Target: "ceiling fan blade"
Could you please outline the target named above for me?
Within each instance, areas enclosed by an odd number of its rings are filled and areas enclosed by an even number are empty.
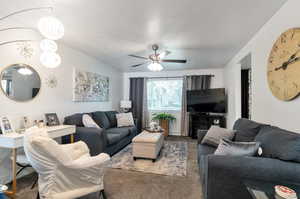
[[[162,59],[166,56],[170,54],[171,52],[166,50],[166,51],[163,52],[159,54],[159,58]]]
[[[147,63],[142,63],[141,64],[131,65],[133,66],[130,66],[134,68],[140,66],[144,64],[145,64]]]
[[[185,63],[188,61],[186,60],[175,60],[171,59],[173,60],[167,59],[163,59],[159,61],[163,62],[176,63]]]
[[[140,56],[134,55],[129,55],[129,56],[142,59],[149,60],[147,59],[149,58]]]

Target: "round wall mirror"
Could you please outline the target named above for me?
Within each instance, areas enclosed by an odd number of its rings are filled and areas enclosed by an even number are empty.
[[[1,88],[5,95],[9,98],[15,101],[22,102],[28,101],[31,100],[37,96],[40,90],[41,86],[41,79],[39,75],[31,66],[24,64],[14,64],[7,67],[2,71],[1,76]]]

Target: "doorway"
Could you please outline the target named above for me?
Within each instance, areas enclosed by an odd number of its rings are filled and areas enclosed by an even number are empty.
[[[251,95],[252,82],[251,60],[251,54],[246,55],[241,61],[241,117],[244,118],[251,119],[251,104],[252,100]]]

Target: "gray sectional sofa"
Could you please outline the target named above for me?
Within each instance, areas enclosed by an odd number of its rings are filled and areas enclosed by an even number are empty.
[[[78,113],[64,118],[64,124],[69,125],[76,125],[75,141],[84,141],[88,146],[90,150],[91,155],[94,156],[99,154],[103,152],[113,155],[118,152],[130,143],[134,137],[138,134],[136,126],[124,127],[117,128],[116,111],[96,111],[98,112],[86,113]],[[89,114],[93,119],[102,129],[84,127],[82,122],[82,118],[83,114]],[[70,136],[66,136],[62,138],[62,143],[70,143]]]
[[[234,127],[236,133],[234,141],[245,141],[243,142],[255,141],[260,142],[263,152],[261,157],[255,157],[221,156],[213,155],[216,148],[207,145],[201,144],[201,141],[205,135],[205,132],[201,131],[198,132],[198,137],[199,141],[198,148],[198,161],[203,193],[205,199],[252,199],[247,190],[244,182],[249,180],[283,185],[300,186],[300,134],[298,134],[281,129],[277,127],[259,123],[245,119],[240,119],[235,122]]]

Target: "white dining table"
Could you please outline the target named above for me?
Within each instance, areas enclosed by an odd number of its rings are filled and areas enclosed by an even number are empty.
[[[12,183],[12,189],[5,192],[5,194],[11,198],[15,198],[16,197],[17,187],[17,180],[16,176],[17,164],[16,165],[17,157],[17,149],[23,147],[24,134],[18,133],[8,133],[6,134],[0,134],[0,148],[6,148],[11,150],[12,162],[12,178],[13,176]],[[44,127],[48,133],[49,137],[54,138],[62,137],[63,136],[70,135],[71,141],[72,144],[74,141],[74,134],[76,130],[75,126],[67,125],[57,125],[59,126]]]

